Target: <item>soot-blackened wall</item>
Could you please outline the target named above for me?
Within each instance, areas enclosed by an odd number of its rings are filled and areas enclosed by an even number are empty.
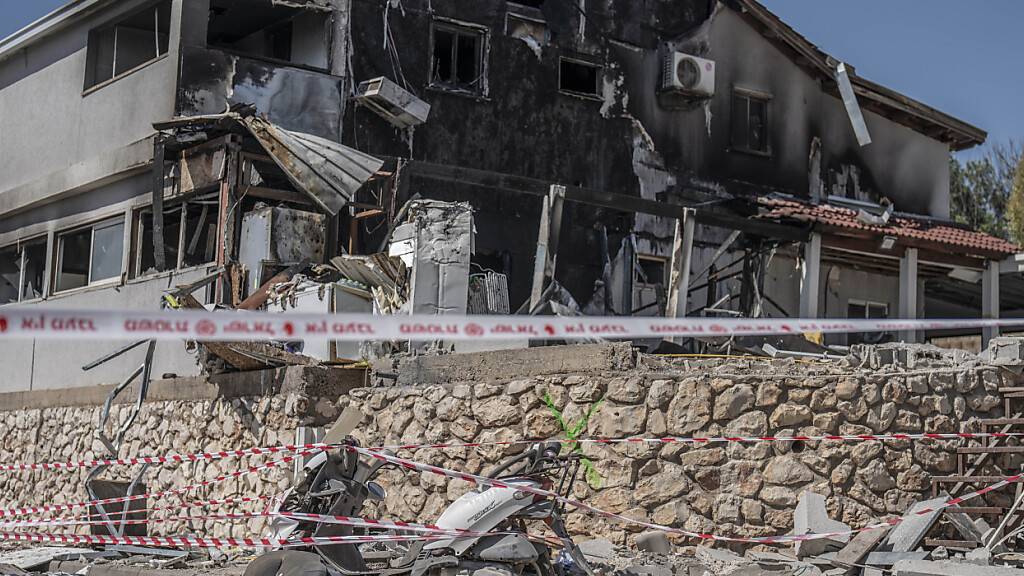
[[[609,113],[609,100],[614,98],[605,85],[617,66],[612,48],[622,42],[656,51],[662,33],[677,34],[698,25],[708,16],[708,0],[612,0],[586,2],[588,17],[581,20],[575,0],[548,0],[535,12],[497,0],[470,2],[451,0],[406,0],[388,12],[389,39],[397,58],[386,49],[382,2],[354,0],[352,5],[353,67],[356,82],[383,75],[401,82],[432,106],[429,121],[411,133],[401,132],[367,109],[350,107],[345,125],[345,142],[371,154],[402,156],[443,164],[465,166],[639,196],[642,188],[634,165],[638,128],[629,115]],[[507,259],[514,308],[528,296],[540,206],[540,198],[415,179],[408,191],[430,197],[471,202],[476,211],[477,253],[492,260]],[[635,226],[633,216],[568,203],[566,207],[557,278],[582,303],[588,301],[603,267],[599,249],[600,226],[608,228],[613,256],[621,238]],[[487,28],[486,92],[472,97],[430,87],[431,23],[442,20]],[[579,59],[606,67],[599,91],[592,99],[559,92],[559,65],[562,57]],[[536,47],[505,32],[509,11],[543,18],[547,32],[546,42]]]

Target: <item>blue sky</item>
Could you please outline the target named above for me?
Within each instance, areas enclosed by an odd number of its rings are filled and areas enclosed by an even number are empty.
[[[785,21],[829,53],[852,64],[862,76],[897,90],[987,130],[990,134],[989,143],[1013,139],[1024,141],[1024,74],[1020,61],[1024,54],[1024,46],[1019,39],[1024,18],[1024,0],[760,0]],[[0,0],[0,37],[6,36],[62,4],[67,0]]]

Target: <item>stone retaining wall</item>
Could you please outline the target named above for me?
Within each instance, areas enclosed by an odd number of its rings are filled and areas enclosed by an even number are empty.
[[[590,437],[803,435],[978,430],[978,418],[1003,416],[999,388],[1018,381],[1015,375],[965,356],[921,347],[861,348],[858,356],[825,364],[792,360],[680,360],[669,363],[646,357],[638,370],[590,375],[556,375],[494,383],[353,390],[349,400],[367,415],[359,437],[369,445],[454,441],[477,442],[558,436],[562,429],[542,399],[548,394],[568,422],[578,420],[597,400],[604,400],[586,429]],[[698,532],[755,536],[785,533],[792,527],[792,513],[800,493],[809,489],[827,496],[830,515],[856,527],[878,517],[903,513],[914,501],[930,495],[930,476],[956,471],[955,441],[862,443],[808,442],[713,445],[659,444],[586,445],[584,451],[602,476],[599,487],[578,482],[574,495],[604,510]],[[428,474],[404,474],[404,482],[396,471],[381,482],[391,490],[383,514],[404,519],[432,520],[469,486]],[[493,446],[450,450],[421,449],[411,454],[417,460],[477,474],[519,448]],[[633,530],[596,518],[573,515],[569,524],[576,533],[623,539]]]
[[[921,348],[862,349],[857,356],[824,364],[789,360],[664,360],[643,356],[636,368],[584,374],[559,374],[492,382],[340,390],[318,385],[277,387],[260,396],[147,401],[136,424],[129,430],[121,456],[195,452],[290,443],[298,426],[325,426],[349,403],[365,412],[364,424],[357,434],[364,445],[487,441],[559,437],[563,431],[543,400],[548,395],[570,423],[578,420],[599,400],[603,401],[587,427],[587,436],[729,436],[977,430],[979,418],[1003,416],[999,387],[1018,384],[1019,376],[974,359]],[[587,445],[583,448],[602,478],[598,486],[578,481],[574,495],[606,510],[691,530],[740,535],[767,535],[788,532],[797,496],[808,489],[827,495],[831,516],[857,527],[884,515],[902,513],[913,501],[930,494],[930,475],[955,472],[957,442],[892,441],[883,443],[772,443],[715,445],[659,444]],[[86,460],[104,452],[93,435],[101,410],[99,406],[69,406],[0,411],[0,463]],[[388,471],[380,479],[389,492],[381,510],[367,510],[367,515],[431,522],[470,485],[431,475]],[[7,473],[0,489],[2,507],[89,500],[82,487],[87,470]],[[267,461],[261,456],[150,469],[144,479],[148,492],[166,490]],[[273,495],[286,485],[292,466],[246,476],[181,497],[149,502],[149,506],[174,506],[183,501],[244,495]],[[402,454],[423,461],[477,474],[520,448],[510,445],[446,450],[422,449]],[[230,523],[211,520],[153,524],[149,534],[249,535],[261,532],[264,521]],[[579,534],[626,539],[633,529],[599,519],[570,515],[570,528]],[[108,469],[104,479],[129,479],[140,467]],[[128,413],[128,405],[115,405],[110,421],[116,423]],[[197,508],[187,512],[197,517],[207,512]],[[250,505],[239,510],[262,510],[262,506]]]

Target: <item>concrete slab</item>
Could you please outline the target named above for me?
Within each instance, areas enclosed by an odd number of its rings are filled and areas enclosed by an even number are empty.
[[[589,345],[551,346],[534,348],[436,356],[423,356],[404,359],[400,362],[398,385],[430,385],[460,382],[498,382],[534,376],[569,373],[597,373],[608,370],[625,369],[635,367],[635,359],[630,343],[603,343]]]
[[[844,523],[829,519],[826,509],[825,497],[814,492],[806,491],[801,494],[799,502],[794,513],[794,535],[815,534],[850,531],[850,527]],[[850,535],[830,539],[826,538],[821,539],[797,542],[795,549],[798,558],[805,558],[822,554],[829,551],[840,550],[850,539]]]
[[[914,551],[943,511],[936,509],[949,499],[948,494],[943,493],[937,498],[917,503],[910,508],[904,515],[905,519],[892,530],[887,538],[886,543],[891,551],[896,552]],[[927,508],[933,509],[933,511],[923,515],[915,514]]]
[[[871,566],[882,567],[889,567],[902,560],[923,560],[929,557],[929,551],[890,552],[880,551],[882,552],[872,552],[868,554],[863,563]]]
[[[1024,570],[1010,567],[996,566],[979,567],[975,565],[952,561],[902,560],[893,565],[892,572],[894,576],[963,576],[967,575],[978,576],[1024,576]]]
[[[47,565],[55,559],[70,557],[74,557],[80,554],[87,554],[95,552],[91,549],[53,546],[54,547],[42,547],[28,548],[7,552],[0,554],[0,564],[8,564],[23,570],[32,570]]]

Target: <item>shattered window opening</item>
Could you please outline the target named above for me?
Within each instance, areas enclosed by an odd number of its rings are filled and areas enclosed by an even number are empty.
[[[329,69],[328,42],[330,16],[322,11],[275,4],[268,0],[212,0],[210,6],[207,46],[243,56],[272,60],[323,71]]]
[[[58,241],[58,258],[56,292],[61,292],[87,286],[99,282],[116,278],[121,275],[124,243],[124,218],[119,218],[106,221],[84,228],[61,234]]]
[[[736,90],[733,95],[732,112],[732,125],[731,146],[735,150],[766,155],[770,154],[769,137],[769,125],[768,104],[770,100],[770,95],[755,94],[747,91]]]
[[[434,23],[432,31],[431,86],[451,90],[470,92],[480,94],[483,90],[482,80],[484,72],[483,62],[485,35],[484,31],[448,24]]]
[[[87,68],[85,86],[86,90],[129,73],[159,58],[168,53],[171,7],[171,0],[165,0],[160,3],[135,13],[113,24],[93,30],[89,33],[87,53]]]
[[[599,97],[601,93],[600,82],[602,66],[574,59],[561,58],[559,74],[559,91],[566,93],[591,97]]]
[[[0,305],[14,303],[19,301],[19,288],[21,281],[22,255],[21,251],[16,246],[0,249]]]
[[[662,257],[646,255],[637,255],[634,272],[633,295],[633,314],[642,316],[649,315],[660,315],[663,311],[667,282],[667,273],[668,261]]]
[[[47,241],[45,237],[14,245],[0,250],[0,305],[26,301],[42,298],[45,273],[47,246]]]
[[[201,266],[214,262],[216,258],[217,222],[217,204],[194,200],[166,207],[164,211],[164,240],[166,259],[169,270],[175,270]],[[138,212],[136,219],[136,227],[134,267],[133,277],[140,277],[159,272],[155,263],[152,208]]]

